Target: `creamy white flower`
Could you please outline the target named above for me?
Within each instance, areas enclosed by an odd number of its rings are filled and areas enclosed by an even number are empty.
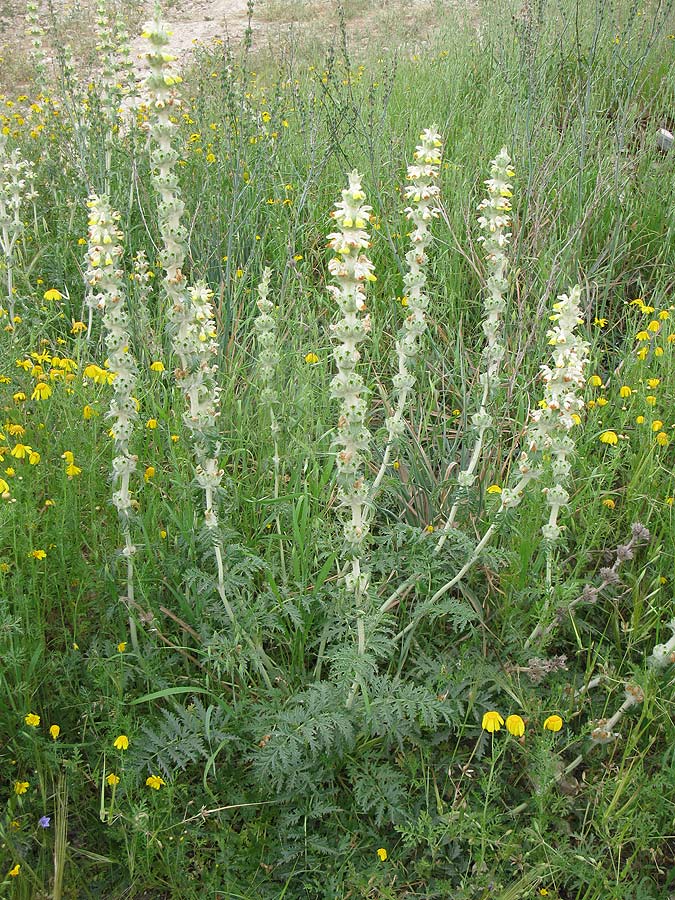
[[[369,319],[359,316],[365,305],[365,284],[374,279],[373,265],[363,251],[371,244],[365,226],[370,217],[371,207],[363,203],[365,197],[358,172],[349,173],[349,187],[342,191],[342,199],[336,203],[332,216],[339,230],[329,234],[329,246],[336,255],[329,261],[328,270],[339,284],[329,286],[329,292],[337,304],[341,318],[330,327],[337,344],[333,352],[338,371],[331,381],[331,396],[341,402],[338,421],[336,461],[339,502],[348,515],[343,524],[345,539],[354,560],[360,555],[368,529],[365,513],[368,488],[365,478],[366,457],[370,442],[370,434],[366,424],[367,404],[363,396],[366,386],[356,368],[361,358],[358,347],[365,339],[369,330]]]
[[[570,458],[575,445],[570,433],[584,408],[583,390],[589,345],[575,330],[583,321],[580,307],[581,289],[577,284],[568,294],[561,294],[553,306],[554,312],[550,318],[554,325],[546,332],[552,351],[552,365],[545,364],[540,367],[540,376],[544,383],[544,392],[540,407],[532,413],[526,439],[530,453],[547,453],[551,460],[549,468],[553,478],[553,486],[544,489],[550,509],[548,522],[543,528],[544,537],[551,541],[557,540],[561,533],[557,521],[559,510],[566,506],[569,498],[564,486],[571,472]]]
[[[4,258],[6,272],[5,277],[10,324],[14,321],[15,299],[15,289],[13,284],[14,258],[16,245],[24,230],[22,215],[22,208],[37,196],[33,188],[34,169],[31,163],[23,158],[18,148],[8,151],[8,136],[0,130],[0,249]]]
[[[484,316],[482,326],[485,337],[485,345],[481,356],[482,369],[479,379],[482,390],[479,410],[470,417],[476,434],[474,446],[464,469],[459,473],[458,482],[460,488],[471,487],[475,480],[474,473],[478,465],[486,435],[493,423],[493,418],[486,410],[497,384],[499,368],[505,352],[503,344],[503,314],[506,307],[506,295],[508,288],[506,277],[508,260],[504,251],[508,245],[511,233],[507,231],[511,224],[510,211],[511,184],[509,180],[514,175],[507,149],[503,147],[491,163],[490,176],[485,182],[489,195],[480,202],[477,209],[481,214],[477,219],[483,234],[477,239],[483,246],[486,269],[485,295],[483,305]],[[501,497],[502,509],[519,503],[518,494],[512,496],[508,493]],[[456,501],[449,514],[444,533],[453,523],[458,507]]]

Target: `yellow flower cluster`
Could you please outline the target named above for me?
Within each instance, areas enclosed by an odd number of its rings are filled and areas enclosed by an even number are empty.
[[[37,714],[30,712],[24,717],[24,721],[27,726],[33,728],[39,728],[41,721],[41,717]],[[53,740],[57,740],[60,734],[61,730],[60,726],[56,724],[52,724],[49,728],[49,733]]]
[[[659,416],[654,409],[659,403],[658,389],[662,381],[661,375],[643,371],[628,378],[614,389],[621,403],[620,411],[638,413],[634,420],[636,425],[648,425],[657,448],[667,448],[671,441],[664,415]],[[675,332],[671,330],[671,308],[658,311],[641,298],[637,298],[629,304],[638,308],[641,314],[649,318],[648,324],[636,332],[637,358],[641,363],[651,358],[658,367],[666,349],[675,344]],[[612,403],[610,383],[609,379],[604,381],[596,372],[587,381],[592,389],[600,389],[600,393],[587,400],[586,407],[590,410],[600,410]],[[598,428],[597,435],[598,442],[610,446],[616,446],[622,441],[630,442],[631,436],[625,433],[625,422],[618,428]]]
[[[38,729],[41,723],[41,716],[33,712],[29,712],[24,717],[24,722],[29,728]],[[30,782],[22,780],[16,780],[14,783],[14,793],[18,796],[26,794],[30,788]],[[60,726],[56,724],[51,724],[48,731],[53,741],[57,740],[61,732]],[[16,870],[8,873],[14,877],[18,873],[19,866],[15,866]]]
[[[45,349],[31,353],[25,358],[16,360],[16,366],[24,371],[34,379],[33,389],[29,388],[14,393],[13,398],[16,403],[25,402],[29,391],[31,401],[47,401],[53,394],[53,383],[59,381],[69,384],[75,380],[78,365],[76,361],[68,357],[53,355]],[[11,379],[2,379],[7,383],[11,383]]]
[[[525,720],[519,715],[515,714],[509,715],[505,721],[499,712],[492,710],[485,713],[482,720],[482,728],[489,733],[494,733],[499,731],[504,724],[509,733],[517,737],[522,737],[525,732]],[[552,732],[556,732],[560,731],[563,725],[563,720],[559,715],[555,714],[547,717],[542,725],[544,729]]]

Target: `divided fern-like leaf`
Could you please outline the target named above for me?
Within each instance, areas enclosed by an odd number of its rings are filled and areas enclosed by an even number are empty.
[[[260,783],[278,790],[293,790],[310,785],[323,764],[332,764],[355,746],[355,730],[353,721],[345,707],[343,694],[339,688],[329,683],[323,682],[312,686],[305,691],[294,696],[276,720],[271,730],[270,739],[252,757],[254,775]]]
[[[184,770],[190,765],[209,758],[218,744],[235,738],[225,730],[225,713],[221,708],[212,706],[205,707],[199,698],[194,697],[186,708],[176,703],[172,709],[163,709],[153,723],[144,723],[141,727],[143,740],[139,741],[132,760],[140,771],[161,772],[167,779],[172,777],[177,769]]]

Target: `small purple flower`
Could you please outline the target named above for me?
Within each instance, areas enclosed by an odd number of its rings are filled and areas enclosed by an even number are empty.
[[[46,829],[50,827],[50,822],[51,820],[49,816],[44,815],[38,820],[38,824],[41,828]]]

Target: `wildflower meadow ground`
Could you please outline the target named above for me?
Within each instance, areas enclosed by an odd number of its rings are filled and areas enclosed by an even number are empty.
[[[365,898],[661,900],[675,895],[673,684],[675,672],[675,153],[662,138],[675,126],[675,15],[671,3],[481,3],[466,14],[441,1],[424,8],[439,21],[423,42],[382,40],[345,23],[356,10],[337,5],[332,29],[311,42],[291,30],[258,47],[251,35],[200,47],[179,62],[170,51],[172,4],[149,11],[140,60],[132,52],[137,20],[122,3],[100,0],[95,11],[94,58],[79,59],[63,28],[65,11],[30,0],[17,16],[28,72],[0,86],[0,898]]]

